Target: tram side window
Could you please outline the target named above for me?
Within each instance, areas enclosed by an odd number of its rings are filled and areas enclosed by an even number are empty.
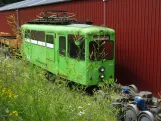
[[[31,35],[30,30],[25,30],[25,38],[30,39],[31,37]]]
[[[114,57],[114,42],[113,41],[109,41],[104,44],[105,48],[105,54],[106,52],[105,58],[108,60],[112,60]]]
[[[46,43],[54,44],[54,39],[53,35],[46,35]]]
[[[38,36],[38,41],[45,42],[45,32],[41,31],[39,31],[37,32]]]
[[[81,35],[76,36],[76,35],[69,34],[68,37],[68,53],[71,58],[80,59],[81,60],[85,60],[85,45],[84,36],[79,36]]]
[[[60,36],[59,39],[59,51],[60,55],[61,55],[65,56],[66,54],[66,37],[62,36]]]
[[[114,56],[114,43],[111,39],[110,41],[106,40],[98,40],[94,41],[91,41],[89,44],[89,59],[93,61],[108,60],[112,60]]]
[[[34,40],[38,40],[37,31],[32,30],[31,33],[31,39]]]

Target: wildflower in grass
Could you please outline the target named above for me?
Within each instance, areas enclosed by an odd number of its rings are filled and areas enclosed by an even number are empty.
[[[81,111],[77,114],[80,116],[85,114],[85,110]]]
[[[80,109],[84,107],[80,106],[77,108]]]
[[[8,90],[8,97],[11,98],[12,97],[12,93],[11,90]]]
[[[8,90],[8,97],[11,98],[16,98],[18,96],[16,95],[9,89]]]
[[[13,111],[8,115],[10,116],[14,116],[18,117],[18,112],[17,111]]]
[[[2,94],[7,94],[9,98],[16,98],[18,96],[16,95],[9,89],[3,88],[2,90]]]
[[[6,113],[9,113],[9,109],[7,107],[5,110]]]
[[[76,110],[74,109],[70,111],[74,112]]]
[[[89,106],[92,104],[88,103],[86,104]]]
[[[6,92],[6,88],[3,88],[2,90],[2,94],[4,94]]]

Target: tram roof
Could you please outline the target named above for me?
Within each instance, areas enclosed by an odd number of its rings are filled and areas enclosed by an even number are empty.
[[[62,32],[62,30],[65,32],[70,32],[68,31],[76,32],[87,33],[85,34],[90,33],[88,34],[95,32],[93,33],[98,32],[99,32],[103,31],[108,33],[112,33],[111,34],[115,32],[113,29],[101,26],[90,25],[86,24],[76,24],[62,25],[58,25],[42,24],[26,24],[22,25],[22,28],[33,30],[37,30],[48,31],[55,31],[60,32],[58,31]]]

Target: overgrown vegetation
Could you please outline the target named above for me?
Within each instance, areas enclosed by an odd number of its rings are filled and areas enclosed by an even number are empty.
[[[116,116],[117,110],[111,107],[111,101],[107,98],[104,99],[97,95],[97,93],[93,96],[89,96],[82,90],[76,87],[72,89],[68,88],[66,83],[57,79],[55,83],[49,82],[51,81],[46,80],[44,75],[45,71],[23,60],[11,59],[1,59],[0,64],[0,119],[3,121],[33,121],[31,120],[38,121],[116,121]],[[111,89],[108,93],[114,93]]]
[[[54,82],[48,81],[45,77],[45,71],[38,67],[29,63],[23,59],[9,58],[2,57],[2,50],[0,47],[0,121],[116,121],[116,118],[118,110],[112,108],[111,103],[112,101],[110,97],[116,95],[113,89],[106,86],[102,85],[102,89],[107,91],[105,99],[99,92],[95,92],[93,96],[88,96],[84,90],[85,89],[78,86],[73,85],[73,88],[69,88],[67,82],[58,79]],[[13,33],[16,35],[17,39],[20,39],[20,33],[19,29],[16,24],[14,15],[11,15],[6,18],[8,23],[12,28]]]

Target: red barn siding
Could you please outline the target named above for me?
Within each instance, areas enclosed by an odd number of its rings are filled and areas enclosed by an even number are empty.
[[[104,24],[103,23],[103,12],[102,5],[103,7],[103,2],[101,2],[98,0],[93,0],[91,6],[91,2],[87,1],[76,1],[63,3],[52,5],[41,6],[28,9],[28,8],[23,9],[19,10],[20,12],[20,20],[23,22],[25,22],[29,20],[30,19],[32,20],[34,18],[42,11],[45,10],[66,10],[72,13],[76,13],[77,15],[77,19],[80,20],[84,20],[88,19],[90,20],[94,20],[95,24],[100,25]],[[96,8],[98,8],[97,10],[96,12]],[[29,16],[26,16],[27,15]],[[22,21],[23,20],[25,21]]]
[[[88,19],[93,21],[97,25],[102,25],[104,22],[104,4],[106,4],[106,27],[113,28],[116,32],[116,77],[118,81],[124,84],[129,84],[133,83],[137,85],[141,90],[146,90],[153,91],[157,96],[157,92],[161,90],[161,58],[160,54],[161,50],[161,41],[159,41],[161,37],[161,0],[108,0],[105,3],[101,0],[75,0],[75,1],[42,6],[29,8],[20,9],[19,11],[20,25],[27,21],[34,19],[36,15],[37,15],[43,10],[66,10],[72,13],[76,13],[78,20],[83,20]],[[0,27],[0,31],[10,31],[8,26],[5,22],[5,16],[16,12],[0,12],[0,16],[2,19],[0,23],[4,23],[6,24],[0,24],[4,27]]]
[[[7,17],[10,15],[14,15],[16,18],[16,11],[7,11],[3,12],[0,12],[0,32],[11,33],[9,34],[13,35],[12,28],[8,23],[7,21]],[[16,19],[17,21],[17,18]],[[8,20],[9,20],[9,19],[8,18]]]
[[[158,91],[161,91],[161,59],[160,55],[161,47],[161,42],[159,41],[161,36],[159,33],[161,33],[161,24],[160,20],[161,12],[161,0],[122,0],[112,0],[106,2],[107,8],[107,15],[110,20],[107,20],[107,26],[115,29],[116,33],[116,78],[123,83],[128,84],[133,83],[137,85],[140,89],[145,90],[149,90],[155,92],[156,96]]]

